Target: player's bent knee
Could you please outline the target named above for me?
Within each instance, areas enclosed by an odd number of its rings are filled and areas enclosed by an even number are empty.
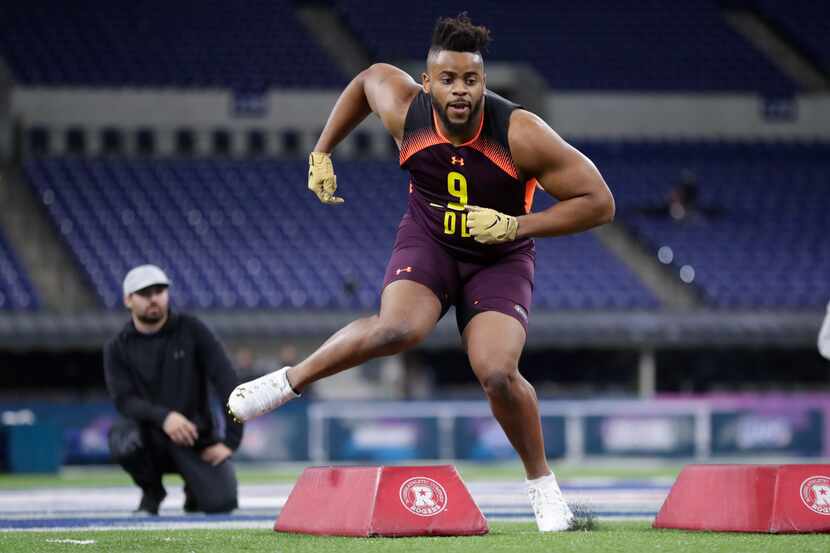
[[[407,322],[387,323],[380,321],[373,337],[375,344],[380,350],[387,351],[402,351],[416,345],[424,339],[425,333]]]
[[[481,381],[482,386],[487,396],[495,400],[508,400],[512,398],[518,374],[514,371],[499,370],[495,370],[489,372]]]

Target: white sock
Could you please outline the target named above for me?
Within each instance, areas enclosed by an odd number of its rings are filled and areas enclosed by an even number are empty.
[[[552,480],[552,482],[558,485],[555,475],[553,473],[534,479],[530,480],[526,479],[525,482],[527,486],[532,486],[536,487],[548,483]]]
[[[287,370],[282,372],[282,379],[284,380],[287,387],[294,395],[294,398],[297,398],[301,396],[301,394],[297,393],[294,389],[289,380],[287,376]]]

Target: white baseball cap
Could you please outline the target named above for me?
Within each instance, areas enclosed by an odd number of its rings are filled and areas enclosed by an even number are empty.
[[[170,282],[167,276],[158,266],[148,264],[136,267],[129,271],[124,279],[123,286],[124,297],[150,286],[155,285],[164,285],[169,286]]]

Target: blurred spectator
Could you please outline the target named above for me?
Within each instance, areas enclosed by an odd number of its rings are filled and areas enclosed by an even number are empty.
[[[677,181],[661,203],[642,206],[636,210],[646,215],[662,218],[668,217],[677,222],[688,222],[697,221],[702,218],[720,215],[723,210],[719,207],[701,205],[697,175],[691,169],[683,168]]]
[[[278,353],[278,362],[280,367],[285,366],[294,366],[299,360],[297,348],[293,343],[287,343],[280,346]]]
[[[251,349],[247,347],[241,347],[235,351],[235,367],[240,377],[254,374],[255,370],[255,362],[254,355]]]
[[[261,350],[257,351],[247,346],[241,346],[235,352],[235,366],[240,377],[254,377],[263,375],[278,369],[283,366],[296,363],[298,359],[297,347],[292,343],[288,343],[280,346],[276,352],[269,350],[265,351]]]
[[[670,192],[667,201],[668,212],[671,218],[678,221],[693,217],[697,212],[697,202],[698,198],[697,177],[690,169],[683,169],[678,183]]]
[[[403,394],[405,399],[412,400],[429,400],[434,399],[435,383],[435,378],[434,369],[428,366],[419,351],[411,351],[404,354]]]

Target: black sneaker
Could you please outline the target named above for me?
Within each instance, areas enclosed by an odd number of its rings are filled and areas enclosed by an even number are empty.
[[[140,516],[159,516],[159,509],[162,502],[166,495],[163,491],[162,494],[151,494],[144,491],[139,505],[137,509],[133,511],[133,515]]]

